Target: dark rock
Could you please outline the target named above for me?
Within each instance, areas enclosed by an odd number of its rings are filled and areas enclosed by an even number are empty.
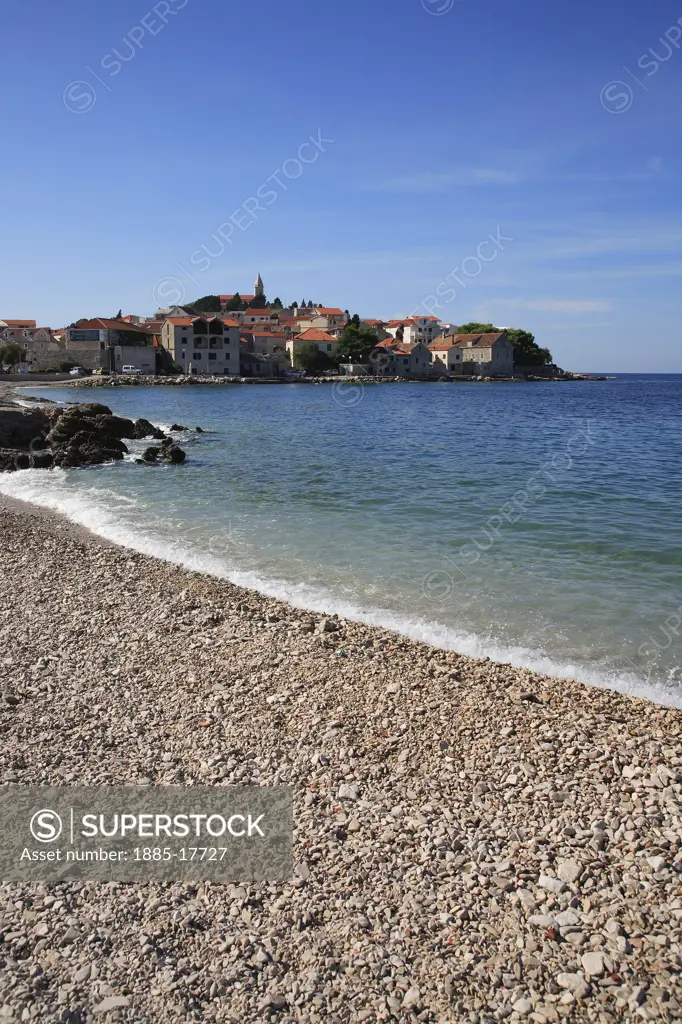
[[[0,449],[0,472],[11,472],[16,470],[15,460],[18,453],[14,450],[8,449]]]
[[[33,409],[27,410],[16,408],[0,409],[0,448],[7,449],[22,449],[27,450],[44,441],[50,431],[51,423],[48,413],[54,410]]]
[[[70,449],[73,448],[90,447],[95,446],[119,453],[121,455],[128,453],[128,448],[121,440],[115,437],[102,436],[88,430],[84,430],[72,436],[66,446]]]
[[[172,432],[177,432],[186,430],[187,428],[182,425],[176,423],[171,425],[170,430]]]
[[[21,452],[16,455],[14,462],[15,462],[15,466],[18,470],[27,469],[31,468],[31,456],[27,453]]]
[[[137,439],[144,439],[150,437],[154,437],[159,431],[151,422],[143,418],[141,418],[134,421],[133,430],[134,428],[134,437]]]
[[[32,460],[32,467],[38,469],[47,469],[52,468],[54,461],[54,457],[52,453],[48,451],[34,453]]]
[[[171,446],[170,448],[166,449],[163,455],[163,460],[172,464],[183,464],[186,458],[186,454],[183,450],[176,446]]]
[[[114,416],[98,416],[94,417],[94,423],[98,433],[105,436],[120,439],[124,438],[131,439],[136,438],[135,425],[132,420],[112,415]]]
[[[147,448],[144,452],[142,456],[142,461],[146,463],[155,462],[158,458],[162,451],[161,447],[156,447],[152,446]]]
[[[54,465],[69,468],[92,465],[97,465],[114,460],[121,460],[128,449],[118,438],[101,437],[88,431],[82,431],[72,437],[67,444],[59,447],[54,454]]]
[[[197,426],[195,428],[196,433],[203,433],[204,431],[201,427]]]
[[[164,441],[169,440],[162,430],[155,429],[153,434],[151,435],[153,440]]]

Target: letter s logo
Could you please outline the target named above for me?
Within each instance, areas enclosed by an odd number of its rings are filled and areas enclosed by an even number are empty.
[[[30,824],[30,829],[33,836],[37,841],[44,843],[55,841],[62,834],[62,822],[60,816],[55,812],[49,809],[44,809],[35,813],[31,819]]]

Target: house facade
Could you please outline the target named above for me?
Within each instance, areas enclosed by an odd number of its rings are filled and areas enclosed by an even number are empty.
[[[184,373],[189,375],[240,376],[240,343],[239,324],[232,320],[214,316],[210,317],[173,317],[164,321],[161,331],[161,344]]]
[[[346,314],[338,308],[317,307],[312,309],[308,309],[297,317],[298,328],[300,333],[309,329],[319,329],[334,334],[342,331],[346,325]]]
[[[21,321],[22,326],[4,326],[0,321],[0,344],[16,343],[22,350],[22,372],[37,372],[55,368],[60,361],[66,358],[64,342],[57,339],[50,328],[44,327],[31,327],[25,326],[26,321]]]
[[[287,331],[279,331],[255,326],[249,329],[242,328],[240,334],[242,341],[247,347],[247,351],[273,364],[277,370],[290,369],[290,360],[287,350],[287,343],[291,334]]]
[[[391,320],[385,326],[386,332],[396,340],[400,340],[405,344],[413,344],[422,343],[428,346],[434,340],[442,334],[442,328],[437,317],[433,316],[425,316],[423,317],[409,317],[402,320]],[[402,328],[402,339],[399,338]]]
[[[291,366],[295,366],[296,351],[306,344],[312,343],[317,347],[319,351],[333,358],[336,354],[339,344],[338,338],[322,329],[312,328],[287,340],[286,345],[286,349]]]
[[[506,332],[465,335],[459,334],[451,335],[441,340],[445,341],[451,341],[462,351],[463,363],[463,372],[483,376],[512,376],[514,359],[513,346]]]
[[[412,345],[391,341],[387,339],[374,349],[370,356],[370,363],[374,376],[391,376],[425,378],[431,375],[431,354],[427,346],[420,342]]]
[[[462,349],[450,341],[440,339],[433,342],[428,346],[430,354],[432,369],[435,375],[437,373],[463,374],[463,354]]]
[[[120,372],[124,365],[132,365],[145,374],[156,375],[156,347],[153,334],[144,327],[115,319],[95,318],[88,320],[80,320],[64,330],[67,359],[87,369]]]

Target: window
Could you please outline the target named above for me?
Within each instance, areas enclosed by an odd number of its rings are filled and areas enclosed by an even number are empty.
[[[332,351],[332,345],[333,344],[329,343],[327,345],[327,351],[330,352]]]
[[[217,356],[215,352],[210,352],[208,356],[210,362],[211,361],[215,361],[217,358]]]
[[[201,360],[201,353],[196,351],[194,351],[193,355],[193,359],[197,360]]]

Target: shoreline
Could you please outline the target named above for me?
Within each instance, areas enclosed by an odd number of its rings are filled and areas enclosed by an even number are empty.
[[[168,559],[143,542],[138,547],[130,537],[123,540],[100,533],[73,519],[61,509],[4,493],[0,490],[0,510],[5,507],[52,524],[55,528],[77,540],[88,541],[146,558],[183,572],[194,573],[208,580],[232,586],[246,597],[255,596],[265,601],[274,601],[287,607],[295,614],[339,617],[366,629],[388,632],[405,641],[421,645],[435,652],[452,653],[478,664],[494,664],[513,672],[530,673],[537,677],[644,700],[656,706],[682,710],[682,694],[667,691],[659,686],[634,677],[628,684],[616,685],[618,681],[603,678],[585,666],[565,672],[549,658],[528,652],[527,663],[515,664],[509,659],[506,649],[485,648],[479,654],[465,651],[466,640],[453,638],[454,627],[441,626],[427,620],[403,621],[391,610],[379,607],[364,610],[322,593],[306,593],[301,599],[290,592],[283,595],[275,580],[261,579],[253,585],[231,579],[229,573],[221,573],[201,564],[193,565],[181,560]],[[238,576],[244,571],[233,570]]]
[[[384,384],[464,384],[468,383],[485,384],[505,384],[591,382],[607,381],[616,378],[602,375],[564,371],[559,375],[549,376],[528,374],[523,376],[491,377],[476,375],[466,375],[431,377],[374,376],[370,374],[358,376],[315,376],[293,379],[282,377],[266,378],[195,375],[131,375],[101,376],[97,375],[52,381],[38,378],[33,384],[27,374],[24,380],[7,381],[7,386],[35,388],[57,387],[68,388],[86,388],[151,387],[155,386],[176,387],[218,385],[282,385],[301,384],[314,385],[325,384],[349,386]],[[45,377],[39,373],[36,377]]]
[[[68,514],[59,509],[0,493],[0,509],[4,502],[17,501],[25,512],[44,517],[54,517],[57,523],[66,524],[79,536],[154,559],[189,572],[198,571],[213,580],[225,581],[243,591],[245,595],[255,594],[264,599],[281,601],[295,610],[313,615],[331,614],[345,616],[348,620],[371,629],[387,630],[408,641],[422,643],[436,651],[454,652],[478,662],[492,661],[513,671],[526,672],[586,687],[631,695],[664,707],[682,707],[682,697],[641,679],[623,679],[622,689],[617,686],[618,681],[600,677],[586,665],[578,668],[553,664],[549,658],[534,655],[530,652],[515,665],[510,662],[504,649],[484,649],[479,653],[465,653],[451,636],[454,628],[419,621],[415,624],[400,622],[389,609],[373,608],[366,610],[356,609],[323,594],[306,594],[300,602],[291,593],[282,595],[266,578],[253,585],[233,582],[229,577],[202,567],[197,569],[181,561],[167,561],[161,553],[135,544],[134,540],[108,537],[70,519]],[[4,399],[15,400],[24,385],[0,383],[0,409]],[[42,400],[27,400],[38,409]],[[70,386],[81,387],[83,381],[74,381]],[[202,380],[202,384],[210,384],[211,380]],[[17,401],[12,401],[12,407],[17,408]]]
[[[222,581],[110,544],[46,511],[3,499],[0,523],[4,592],[12,595],[4,630],[8,655],[0,665],[0,694],[14,697],[9,706],[0,698],[0,782],[4,784],[209,784],[290,785],[294,793],[296,876],[290,883],[227,885],[61,883],[57,912],[47,900],[52,887],[23,883],[5,884],[4,938],[29,944],[11,969],[17,976],[41,966],[47,982],[35,997],[50,1020],[64,1008],[88,1014],[108,996],[122,998],[127,1020],[245,1022],[260,1024],[277,1004],[296,1022],[519,1020],[641,1020],[640,1003],[654,1020],[682,1006],[679,875],[682,792],[682,712],[621,694],[432,648],[377,627],[307,612]],[[21,989],[9,988],[2,999],[20,1018]],[[88,937],[94,929],[109,945],[94,961]],[[60,947],[67,925],[75,934],[66,959]],[[188,917],[201,922],[198,933],[183,926]]]

